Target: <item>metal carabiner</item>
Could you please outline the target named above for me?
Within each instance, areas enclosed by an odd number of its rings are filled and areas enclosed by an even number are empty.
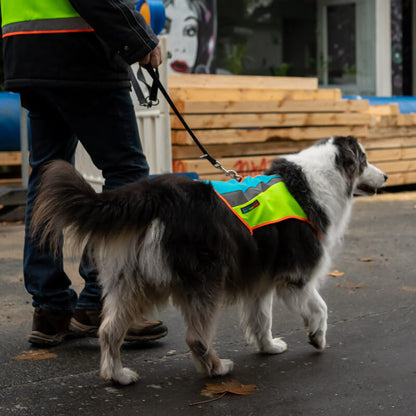
[[[216,161],[215,165],[214,165],[216,168],[221,170],[227,176],[231,176],[232,178],[233,179],[238,181],[239,183],[242,179],[242,176],[238,175],[238,173],[234,170],[227,170],[222,166],[220,162]]]

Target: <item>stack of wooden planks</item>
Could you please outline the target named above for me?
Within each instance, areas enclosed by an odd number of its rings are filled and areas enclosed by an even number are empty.
[[[389,175],[387,185],[390,186],[416,184],[416,114],[400,114],[398,104],[370,106],[366,112],[371,115],[371,122],[368,131],[368,136],[362,141],[366,148],[369,160]]]
[[[416,184],[416,114],[400,114],[397,104],[370,106],[367,100],[342,100],[340,89],[319,89],[317,78],[304,78],[170,74],[168,83],[171,97],[198,138],[212,156],[221,162],[224,168],[235,170],[242,175],[254,175],[262,173],[276,156],[299,151],[320,139],[336,135],[343,136],[352,135],[358,137],[366,148],[369,160],[389,175],[388,186]],[[200,159],[201,153],[175,115],[171,114],[173,172],[197,172],[201,179],[228,180],[225,175],[205,160]],[[14,167],[21,164],[21,152],[0,152],[0,167]],[[21,178],[12,179],[0,173],[0,185],[21,182]]]
[[[316,78],[298,78],[194,75],[182,75],[169,78],[170,94],[187,122],[211,155],[220,160],[224,168],[236,170],[242,175],[254,175],[262,173],[277,155],[299,151],[321,138],[337,135],[354,135],[360,137],[367,137],[371,116],[364,111],[368,109],[368,101],[343,100],[339,89],[319,89]],[[202,179],[224,180],[224,175],[204,160],[199,160],[200,152],[176,117],[172,114],[171,119],[173,154],[173,168],[175,172],[197,172]]]
[[[170,94],[189,125],[210,154],[221,162],[224,168],[236,170],[240,175],[254,175],[262,173],[277,155],[300,151],[319,139],[336,135],[342,136],[353,135],[359,138],[368,151],[369,160],[376,164],[390,175],[389,185],[416,184],[416,115],[399,115],[397,105],[370,107],[367,100],[344,100],[339,89],[319,89],[316,78],[254,77],[248,76],[190,75],[172,75],[168,77]],[[223,180],[228,178],[205,160],[199,159],[201,153],[174,114],[171,117],[173,172],[197,172],[202,179]]]

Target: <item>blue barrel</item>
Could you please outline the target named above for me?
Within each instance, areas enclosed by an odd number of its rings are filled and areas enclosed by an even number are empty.
[[[0,151],[20,151],[20,98],[19,94],[7,92],[0,92]]]
[[[163,29],[165,25],[166,17],[164,4],[162,0],[139,0],[136,5],[136,9],[140,12],[145,19],[147,23],[152,29],[157,36]]]

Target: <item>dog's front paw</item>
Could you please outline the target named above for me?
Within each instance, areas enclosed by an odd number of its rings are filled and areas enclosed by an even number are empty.
[[[261,351],[262,353],[271,354],[278,354],[282,353],[287,350],[287,344],[280,338],[274,338],[268,343],[262,346]]]
[[[220,359],[219,361],[220,363],[218,367],[213,369],[212,373],[210,374],[213,376],[220,376],[228,374],[233,370],[234,364],[232,360],[226,359]]]
[[[128,368],[123,368],[119,371],[114,375],[113,374],[112,380],[117,383],[122,385],[126,385],[134,383],[139,379],[139,375],[134,371]]]
[[[318,330],[314,333],[309,333],[309,340],[310,344],[320,351],[324,350],[326,346],[326,338],[325,331],[321,330]]]

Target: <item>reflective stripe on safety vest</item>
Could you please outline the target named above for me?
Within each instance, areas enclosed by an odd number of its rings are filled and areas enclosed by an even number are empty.
[[[26,34],[58,33],[73,32],[92,32],[94,29],[81,17],[67,0],[1,0],[2,26],[3,37]]]
[[[33,34],[62,33],[61,32],[67,33],[74,32],[91,32],[95,30],[85,22],[85,20],[80,17],[74,17],[70,18],[49,19],[12,23],[7,25],[2,28],[3,38],[14,35]]]

